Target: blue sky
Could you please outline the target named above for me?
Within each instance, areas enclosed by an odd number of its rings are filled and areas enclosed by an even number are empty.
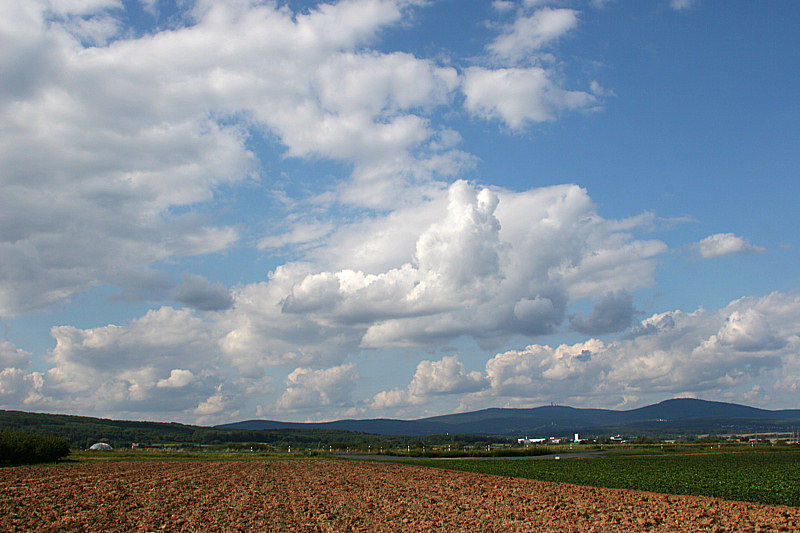
[[[800,15],[790,2],[715,2],[708,0],[597,1],[353,0],[334,2],[38,2],[1,2],[0,57],[6,75],[0,87],[0,207],[0,408],[206,423],[256,417],[295,420],[388,416],[406,418],[488,407],[527,407],[553,402],[578,406],[631,407],[684,395],[776,408],[795,407],[800,380],[800,267],[798,221]]]

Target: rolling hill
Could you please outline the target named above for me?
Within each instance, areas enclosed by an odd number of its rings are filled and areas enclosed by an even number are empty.
[[[74,448],[85,448],[99,441],[110,443],[115,447],[129,447],[134,442],[144,445],[224,445],[232,443],[262,443],[284,448],[289,445],[315,448],[324,444],[339,443],[354,445],[407,444],[412,438],[356,433],[339,429],[301,428],[288,428],[269,430],[253,430],[197,426],[174,423],[117,420],[70,415],[37,413],[7,410],[0,410],[0,431],[6,430],[57,436],[66,439]],[[476,440],[482,437],[470,437],[470,442]]]
[[[214,444],[254,442],[283,446],[292,445],[312,447],[333,442],[364,445],[410,444],[422,440],[431,444],[442,441],[470,443],[522,436],[571,436],[575,431],[584,436],[643,435],[654,437],[684,436],[712,433],[738,433],[776,431],[792,431],[800,428],[800,410],[765,410],[736,404],[689,399],[674,399],[632,410],[587,409],[562,406],[547,406],[530,409],[510,409],[496,408],[410,420],[385,419],[343,420],[320,423],[302,423],[261,420],[251,420],[212,427],[156,422],[115,420],[78,416],[0,410],[0,430],[12,430],[61,436],[80,449],[102,439],[117,446],[130,446],[131,441],[146,444]]]
[[[338,429],[359,432],[389,435],[472,434],[485,435],[561,435],[576,432],[587,434],[602,434],[628,432],[667,434],[789,430],[800,424],[800,410],[765,410],[737,404],[691,399],[673,399],[640,408],[629,410],[589,409],[560,406],[546,406],[528,409],[491,408],[477,411],[410,420],[385,419],[345,420],[317,423],[301,423],[264,420],[251,420],[216,426],[222,428],[255,430],[278,429]]]

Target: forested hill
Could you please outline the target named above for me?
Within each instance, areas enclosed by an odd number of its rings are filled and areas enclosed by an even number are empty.
[[[405,445],[411,439],[353,432],[337,429],[312,428],[261,430],[219,428],[170,423],[116,420],[68,415],[35,413],[16,411],[0,410],[0,430],[12,430],[30,433],[54,435],[65,439],[75,448],[85,448],[96,442],[104,441],[115,447],[130,447],[133,442],[144,445],[187,444],[264,443],[281,448],[292,446],[314,447],[335,444],[342,446],[370,446]],[[465,443],[482,442],[488,440],[477,435],[456,440]],[[433,443],[440,441],[454,442],[448,437],[433,437],[425,441]]]
[[[666,435],[677,434],[786,430],[800,425],[800,410],[765,410],[737,404],[690,399],[672,399],[645,407],[629,410],[587,409],[562,406],[546,406],[529,409],[513,409],[497,408],[411,420],[378,419],[356,420],[343,420],[320,423],[299,423],[264,420],[252,420],[223,425],[218,427],[242,429],[337,429],[394,435],[458,434],[564,436],[576,432],[588,434],[609,434],[629,432]]]

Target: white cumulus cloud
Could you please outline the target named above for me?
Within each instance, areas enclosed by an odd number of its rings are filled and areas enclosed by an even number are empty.
[[[316,370],[309,368],[296,368],[286,379],[287,388],[278,401],[277,405],[280,409],[293,410],[304,408],[318,408],[324,406],[340,406],[348,403],[358,375],[355,365],[347,364],[329,368]]]
[[[487,387],[488,381],[479,371],[467,372],[463,364],[457,355],[443,357],[440,361],[423,361],[418,364],[411,382],[406,389],[396,389],[380,392],[374,396],[371,402],[371,406],[376,409],[385,409],[407,405],[422,404],[432,397],[477,392]]]
[[[672,9],[679,11],[688,10],[695,6],[698,0],[669,0],[669,4]]]
[[[578,19],[576,11],[571,9],[541,8],[529,16],[518,16],[512,24],[504,29],[503,33],[486,47],[489,51],[500,58],[514,62],[524,59],[530,54],[558,38],[577,25]]]
[[[585,108],[595,104],[597,100],[595,96],[587,92],[566,90],[562,88],[552,80],[550,71],[536,66],[524,68],[509,68],[489,69],[481,67],[471,67],[465,71],[463,90],[466,97],[465,106],[470,113],[484,119],[499,119],[516,131],[529,124],[554,120],[560,111]]]
[[[190,383],[194,379],[194,375],[190,370],[178,369],[173,369],[170,373],[169,377],[161,380],[157,382],[156,386],[163,388],[179,388],[184,387]]]
[[[762,253],[766,251],[765,248],[751,244],[743,238],[732,233],[719,233],[706,237],[693,245],[696,251],[704,258],[714,258],[739,253]]]

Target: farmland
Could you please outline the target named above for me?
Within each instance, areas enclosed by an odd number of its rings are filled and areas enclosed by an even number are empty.
[[[719,453],[672,453],[664,454],[612,453],[606,456],[589,459],[570,459],[534,461],[476,460],[441,461],[421,460],[409,462],[418,465],[505,476],[606,487],[641,490],[675,494],[703,495],[733,500],[800,506],[800,452],[763,449],[756,451],[723,451]]]
[[[320,460],[261,460],[253,461],[178,461],[94,462],[0,469],[0,531],[52,530],[127,531],[261,530],[266,531],[598,531],[772,530],[797,530],[800,526],[800,508],[779,507],[690,496],[679,496],[578,486],[387,463]]]

